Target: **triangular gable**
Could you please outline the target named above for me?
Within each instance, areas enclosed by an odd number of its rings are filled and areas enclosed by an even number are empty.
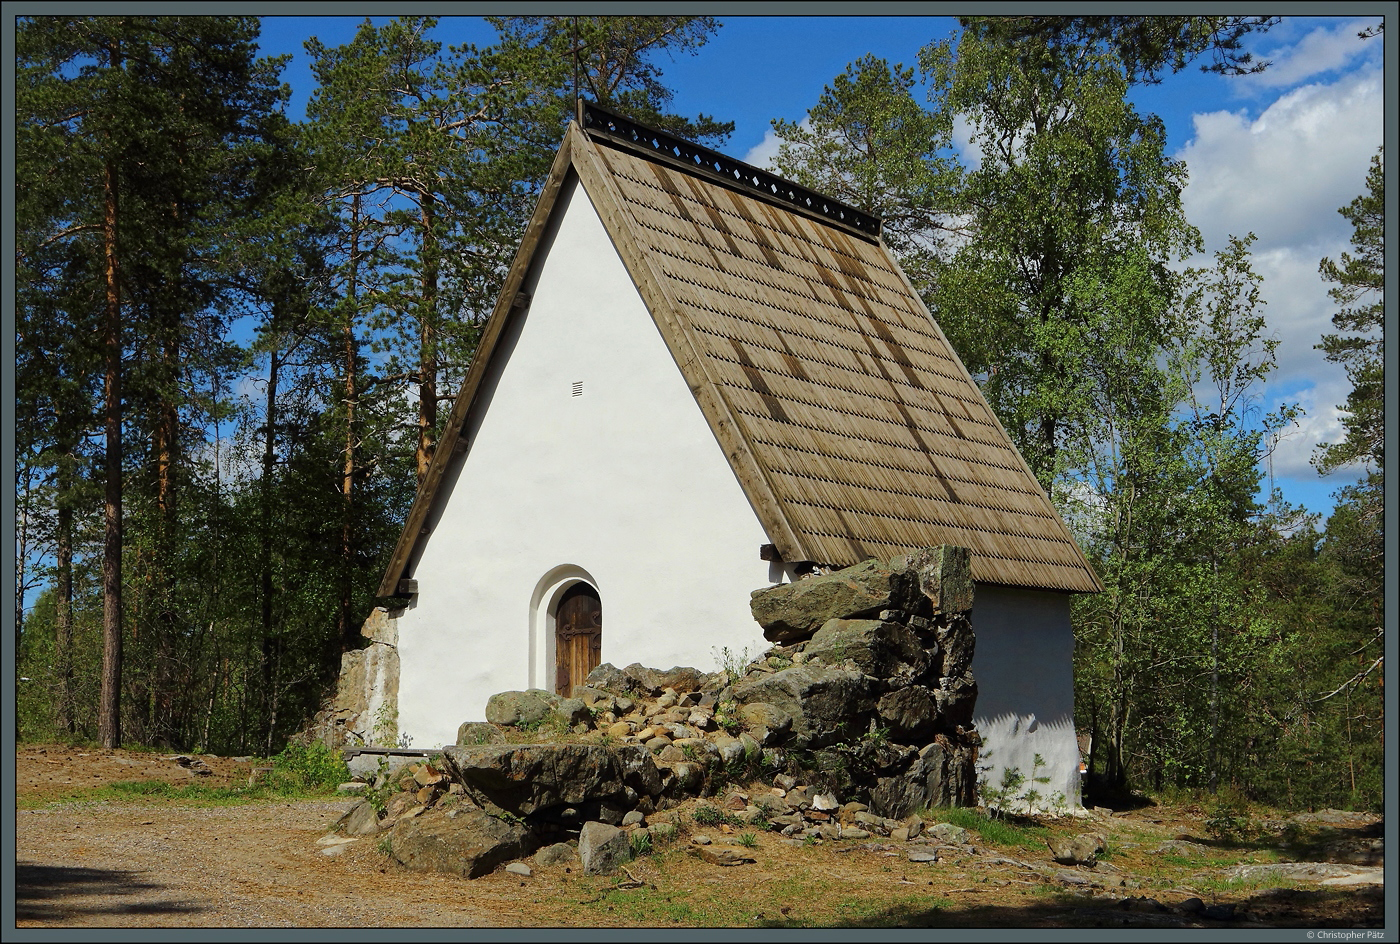
[[[695,163],[720,157],[690,144],[691,163],[660,150],[659,137],[637,145],[604,134],[595,139],[571,124],[379,591],[392,596],[414,549],[498,338],[507,321],[567,170],[577,174],[768,535],[784,560],[843,565],[941,543],[972,547],[974,579],[1008,586],[1090,592],[1103,589],[1070,533],[920,299],[882,243],[863,234],[868,217],[849,225],[774,201]],[[723,170],[751,168],[724,158]]]

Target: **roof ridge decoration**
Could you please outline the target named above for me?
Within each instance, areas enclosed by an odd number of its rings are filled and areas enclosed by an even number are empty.
[[[814,215],[870,241],[878,241],[882,233],[882,219],[776,175],[672,134],[638,122],[583,99],[577,99],[577,119],[581,128],[593,139],[619,143],[652,156],[658,156],[732,187],[737,187],[783,207]]]

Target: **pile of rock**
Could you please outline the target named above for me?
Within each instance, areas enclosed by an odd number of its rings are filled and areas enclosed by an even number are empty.
[[[410,766],[398,793],[385,800],[375,794],[348,813],[343,827],[368,833],[390,828],[392,854],[405,865],[476,875],[539,849],[577,848],[588,871],[609,870],[633,840],[626,832],[668,825],[662,812],[687,799],[717,795],[735,783],[772,782],[760,797],[728,793],[724,815],[738,823],[770,828],[796,840],[918,836],[920,808],[974,804],[977,735],[970,724],[977,687],[969,671],[973,650],[969,556],[964,548],[938,547],[754,592],[751,608],[773,647],[738,672],[598,666],[571,699],[540,690],[500,693],[489,700],[485,721],[462,724],[456,745],[444,749],[443,768]],[[518,743],[553,734],[557,743]]]
[[[943,546],[886,561],[872,560],[846,569],[754,592],[750,608],[773,646],[735,675],[677,667],[664,672],[635,664],[620,670],[607,663],[594,670],[576,697],[567,699],[540,690],[500,693],[488,702],[486,723],[466,723],[459,730],[458,745],[501,743],[509,739],[504,731],[553,725],[559,733],[593,734],[610,743],[645,746],[662,771],[662,791],[652,799],[660,805],[686,796],[702,795],[746,768],[809,778],[817,786],[867,804],[881,817],[903,818],[919,808],[975,804],[975,763],[980,740],[971,723],[977,688],[970,671],[975,641],[969,618],[973,590],[967,549]]]

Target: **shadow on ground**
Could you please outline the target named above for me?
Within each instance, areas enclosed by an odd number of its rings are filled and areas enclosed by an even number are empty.
[[[67,922],[82,916],[135,916],[157,914],[193,914],[205,909],[190,902],[153,900],[166,886],[142,880],[140,872],[41,865],[20,860],[16,866],[16,921]]]
[[[1338,927],[1380,928],[1384,926],[1384,891],[1380,886],[1355,890],[1324,890],[1270,889],[1225,905],[1232,917],[1220,920],[1159,904],[1140,893],[1115,901],[1108,899],[1093,900],[1068,894],[1019,906],[998,905],[950,907],[944,902],[932,902],[927,906],[904,904],[846,923],[827,925],[836,928],[1209,928],[1227,930],[1239,928]],[[760,926],[775,928],[803,926],[793,920],[760,920]]]

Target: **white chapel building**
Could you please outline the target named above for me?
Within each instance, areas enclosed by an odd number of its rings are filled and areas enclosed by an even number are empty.
[[[397,619],[398,727],[419,745],[452,743],[461,722],[483,719],[488,696],[504,690],[568,688],[599,662],[715,669],[718,650],[759,652],[766,645],[748,606],[751,590],[795,579],[815,565],[831,569],[943,543],[972,549],[978,724],[993,785],[1006,765],[1030,775],[1035,753],[1046,759],[1052,783],[1040,792],[1080,798],[1073,702],[1070,594],[1103,589],[1085,557],[931,316],[880,239],[878,220],[765,172],[583,103],[570,126],[378,593],[408,598]]]

